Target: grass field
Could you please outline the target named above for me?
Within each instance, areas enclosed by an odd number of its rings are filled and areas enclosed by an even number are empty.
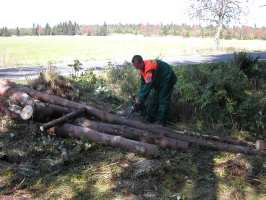
[[[266,50],[266,41],[254,40],[221,40],[221,50],[214,50],[214,43],[212,38],[185,38],[173,36],[161,37],[149,37],[126,35],[114,35],[105,37],[97,36],[93,36],[89,37],[85,36],[52,36],[30,37],[0,37],[0,67],[13,66],[19,66],[24,65],[28,66],[35,65],[45,65],[49,62],[57,63],[62,62],[71,62],[75,59],[84,60],[130,60],[133,54],[140,54],[146,57],[174,58],[181,55],[210,54],[239,51],[239,50],[254,51],[262,51]]]

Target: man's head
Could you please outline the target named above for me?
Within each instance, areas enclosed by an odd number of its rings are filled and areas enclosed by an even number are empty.
[[[140,55],[134,55],[132,59],[132,63],[135,68],[139,70],[143,70],[145,66],[143,59]]]

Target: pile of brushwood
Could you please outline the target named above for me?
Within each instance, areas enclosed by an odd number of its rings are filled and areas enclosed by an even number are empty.
[[[184,151],[194,146],[204,146],[208,148],[213,149],[231,152],[238,152],[248,154],[258,154],[265,155],[266,153],[260,144],[258,149],[254,143],[241,140],[233,140],[229,138],[221,138],[213,136],[205,135],[200,136],[192,132],[170,128],[152,124],[147,124],[118,115],[110,113],[82,102],[78,102],[65,96],[64,91],[59,94],[54,91],[31,87],[14,83],[7,80],[0,80],[0,111],[14,118],[25,120],[30,120],[39,125],[40,132],[46,132],[49,134],[54,134],[59,137],[71,137],[83,140],[90,140],[94,142],[122,148],[126,150],[143,154],[149,156],[158,156],[160,148],[167,148]],[[64,88],[70,91],[76,89],[69,85],[64,84],[62,79],[59,84],[64,85]]]

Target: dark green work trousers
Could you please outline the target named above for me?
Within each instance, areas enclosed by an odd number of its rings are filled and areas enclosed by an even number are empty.
[[[168,115],[171,101],[171,96],[176,82],[176,78],[175,75],[172,79],[167,82],[166,81],[163,85],[162,83],[159,88],[154,89],[151,101],[147,106],[146,113],[147,120],[151,122],[158,121],[163,124],[165,124],[168,119]]]

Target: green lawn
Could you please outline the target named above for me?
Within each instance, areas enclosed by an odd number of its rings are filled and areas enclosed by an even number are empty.
[[[84,60],[130,60],[133,54],[140,54],[146,57],[162,57],[160,58],[172,57],[171,58],[182,55],[207,54],[230,52],[238,50],[243,50],[250,51],[259,50],[261,51],[266,50],[266,41],[252,40],[253,41],[228,40],[224,40],[221,42],[222,48],[218,51],[214,49],[214,41],[210,38],[184,38],[171,36],[165,37],[149,37],[126,35],[114,35],[112,36],[100,37],[94,36],[89,37],[85,36],[56,36],[26,37],[10,37],[8,38],[0,37],[0,66],[2,67],[9,66],[34,65],[38,64],[45,65],[49,62],[71,62],[75,59]]]

